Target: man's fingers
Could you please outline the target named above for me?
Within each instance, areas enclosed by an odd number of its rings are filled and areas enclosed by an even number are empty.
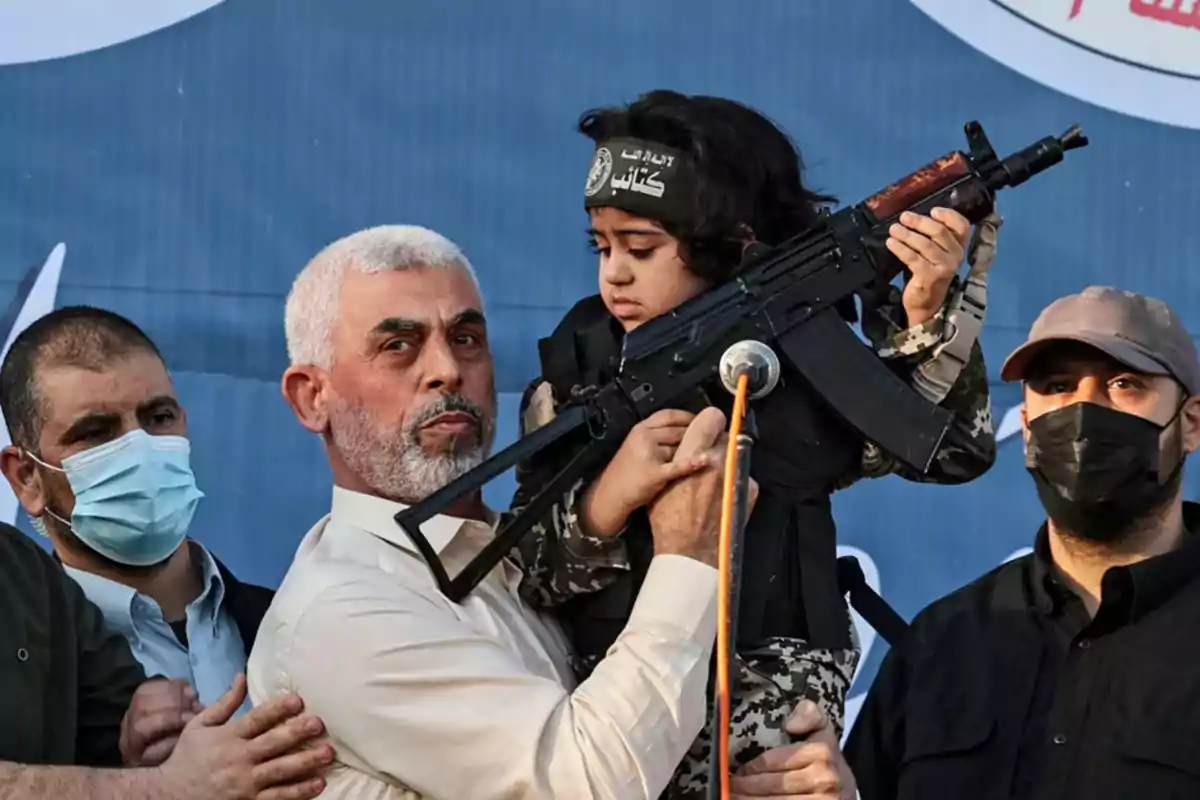
[[[179,740],[179,736],[172,736],[158,741],[146,748],[139,760],[138,767],[152,767],[159,766],[169,758]]]
[[[247,690],[245,675],[240,672],[235,678],[233,685],[222,697],[202,711],[196,718],[202,726],[217,726],[225,724],[242,704],[246,698]]]
[[[812,701],[804,700],[799,703],[793,713],[785,723],[785,730],[794,735],[804,737],[807,742],[827,745],[834,752],[840,749],[840,744],[833,726],[826,714]]]
[[[324,732],[324,728],[320,719],[310,714],[306,714],[285,721],[266,731],[252,740],[247,746],[249,753],[254,761],[261,764],[288,753]]]
[[[807,736],[816,732],[822,728],[829,726],[829,721],[817,704],[806,699],[799,702],[793,712],[785,722],[784,727],[787,732],[797,736]]]
[[[141,748],[167,737],[177,735],[191,719],[192,715],[183,713],[181,709],[168,709],[140,717],[133,723],[130,735],[130,744],[135,748]]]
[[[738,770],[738,775],[742,776],[797,771],[814,764],[832,764],[834,760],[834,750],[826,743],[803,742],[797,744],[773,748],[759,755]]]
[[[289,693],[274,697],[263,704],[253,708],[234,723],[234,730],[237,735],[247,740],[254,739],[278,726],[283,722],[298,715],[303,709],[303,703],[297,694]]]
[[[677,447],[676,445],[655,445],[655,451],[657,458],[657,462],[661,465],[665,466],[670,464],[674,458]]]
[[[675,425],[652,429],[647,432],[651,440],[655,443],[660,445],[677,446],[681,443],[687,429],[687,425]]]
[[[665,486],[675,481],[706,469],[712,465],[710,457],[704,454],[682,459],[677,458],[663,464],[660,469],[659,478],[661,485]]]
[[[327,767],[334,761],[334,749],[326,743],[316,746],[273,758],[257,765],[252,771],[255,786],[260,790],[307,780],[317,776],[319,772]]]
[[[676,454],[677,460],[705,453],[716,445],[725,429],[725,416],[720,410],[714,407],[709,407],[700,412],[692,421],[685,432]]]
[[[648,428],[677,427],[687,428],[696,415],[690,412],[676,409],[662,409],[647,417],[643,424]]]
[[[736,775],[731,778],[731,794],[747,797],[765,797],[776,798],[793,796],[810,797],[835,797],[840,786],[840,782],[836,771],[831,763],[819,764],[815,763],[795,770],[747,775]]]
[[[325,781],[321,778],[314,778],[302,782],[270,788],[264,791],[260,790],[257,796],[257,800],[310,800],[319,796],[325,787]]]
[[[176,709],[188,707],[198,697],[195,689],[184,679],[169,679],[157,676],[147,680],[140,685],[135,693],[133,705],[138,713],[151,713],[164,709]]]
[[[164,679],[158,678],[151,686],[156,690],[143,696],[151,698],[147,705],[147,711],[165,707],[176,708],[188,708],[198,698],[198,694],[188,681],[184,679]]]

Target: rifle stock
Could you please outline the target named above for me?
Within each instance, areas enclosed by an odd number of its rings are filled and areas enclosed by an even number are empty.
[[[551,424],[504,450],[423,501],[397,514],[395,520],[417,544],[444,596],[459,603],[577,480],[592,478],[638,420],[680,401],[717,375],[721,354],[733,343],[752,337],[778,348],[785,360],[846,423],[916,470],[927,471],[953,418],[950,413],[922,397],[893,373],[845,324],[834,308],[859,294],[890,282],[904,267],[883,245],[890,225],[906,210],[925,213],[935,206],[951,207],[976,224],[993,211],[995,191],[1019,184],[1062,160],[1065,152],[1088,144],[1077,125],[1060,137],[1050,136],[1001,161],[977,121],[964,126],[969,148],[943,156],[859,203],[823,217],[815,228],[773,248],[759,248],[735,278],[628,333],[615,380],[565,407]],[[586,426],[591,440],[532,500],[455,579],[450,578],[420,530],[420,525],[513,465],[537,453],[560,438]]]

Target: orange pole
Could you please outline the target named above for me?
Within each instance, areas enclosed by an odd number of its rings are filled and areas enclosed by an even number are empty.
[[[733,644],[730,640],[730,623],[735,609],[730,608],[732,572],[733,517],[737,476],[737,442],[741,432],[748,399],[749,375],[739,375],[729,429],[724,478],[719,545],[719,569],[716,678],[719,730],[713,732],[720,768],[720,796],[722,800],[729,800],[731,795],[730,782],[731,678],[729,669]]]

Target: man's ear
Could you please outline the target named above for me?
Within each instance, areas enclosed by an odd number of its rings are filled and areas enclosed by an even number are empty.
[[[9,445],[0,450],[0,468],[21,505],[30,517],[40,517],[46,512],[46,497],[41,477],[32,460],[21,455],[21,451],[15,446]]]
[[[1200,448],[1200,396],[1191,396],[1184,403],[1180,412],[1180,420],[1183,450],[1185,454],[1190,454]]]
[[[312,365],[294,365],[287,368],[282,376],[281,387],[283,396],[298,420],[304,427],[315,433],[325,434],[328,424],[327,396],[328,384],[328,375],[324,370]]]

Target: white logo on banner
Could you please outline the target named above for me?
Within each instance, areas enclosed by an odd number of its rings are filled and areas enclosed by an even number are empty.
[[[15,338],[33,322],[54,309],[60,276],[66,251],[65,243],[59,243],[49,254],[39,272],[32,287],[19,312],[0,352],[0,363],[4,359]],[[17,518],[18,502],[7,481],[0,481],[0,522],[15,524]],[[0,411],[0,448],[7,446],[11,443],[6,425]]]
[[[0,4],[0,65],[27,63],[66,57],[99,49],[131,40],[175,24],[221,3],[224,0],[9,0]]]
[[[911,0],[914,5],[966,43],[1023,75],[1059,91],[1112,110],[1166,124],[1200,129],[1200,0]]]

